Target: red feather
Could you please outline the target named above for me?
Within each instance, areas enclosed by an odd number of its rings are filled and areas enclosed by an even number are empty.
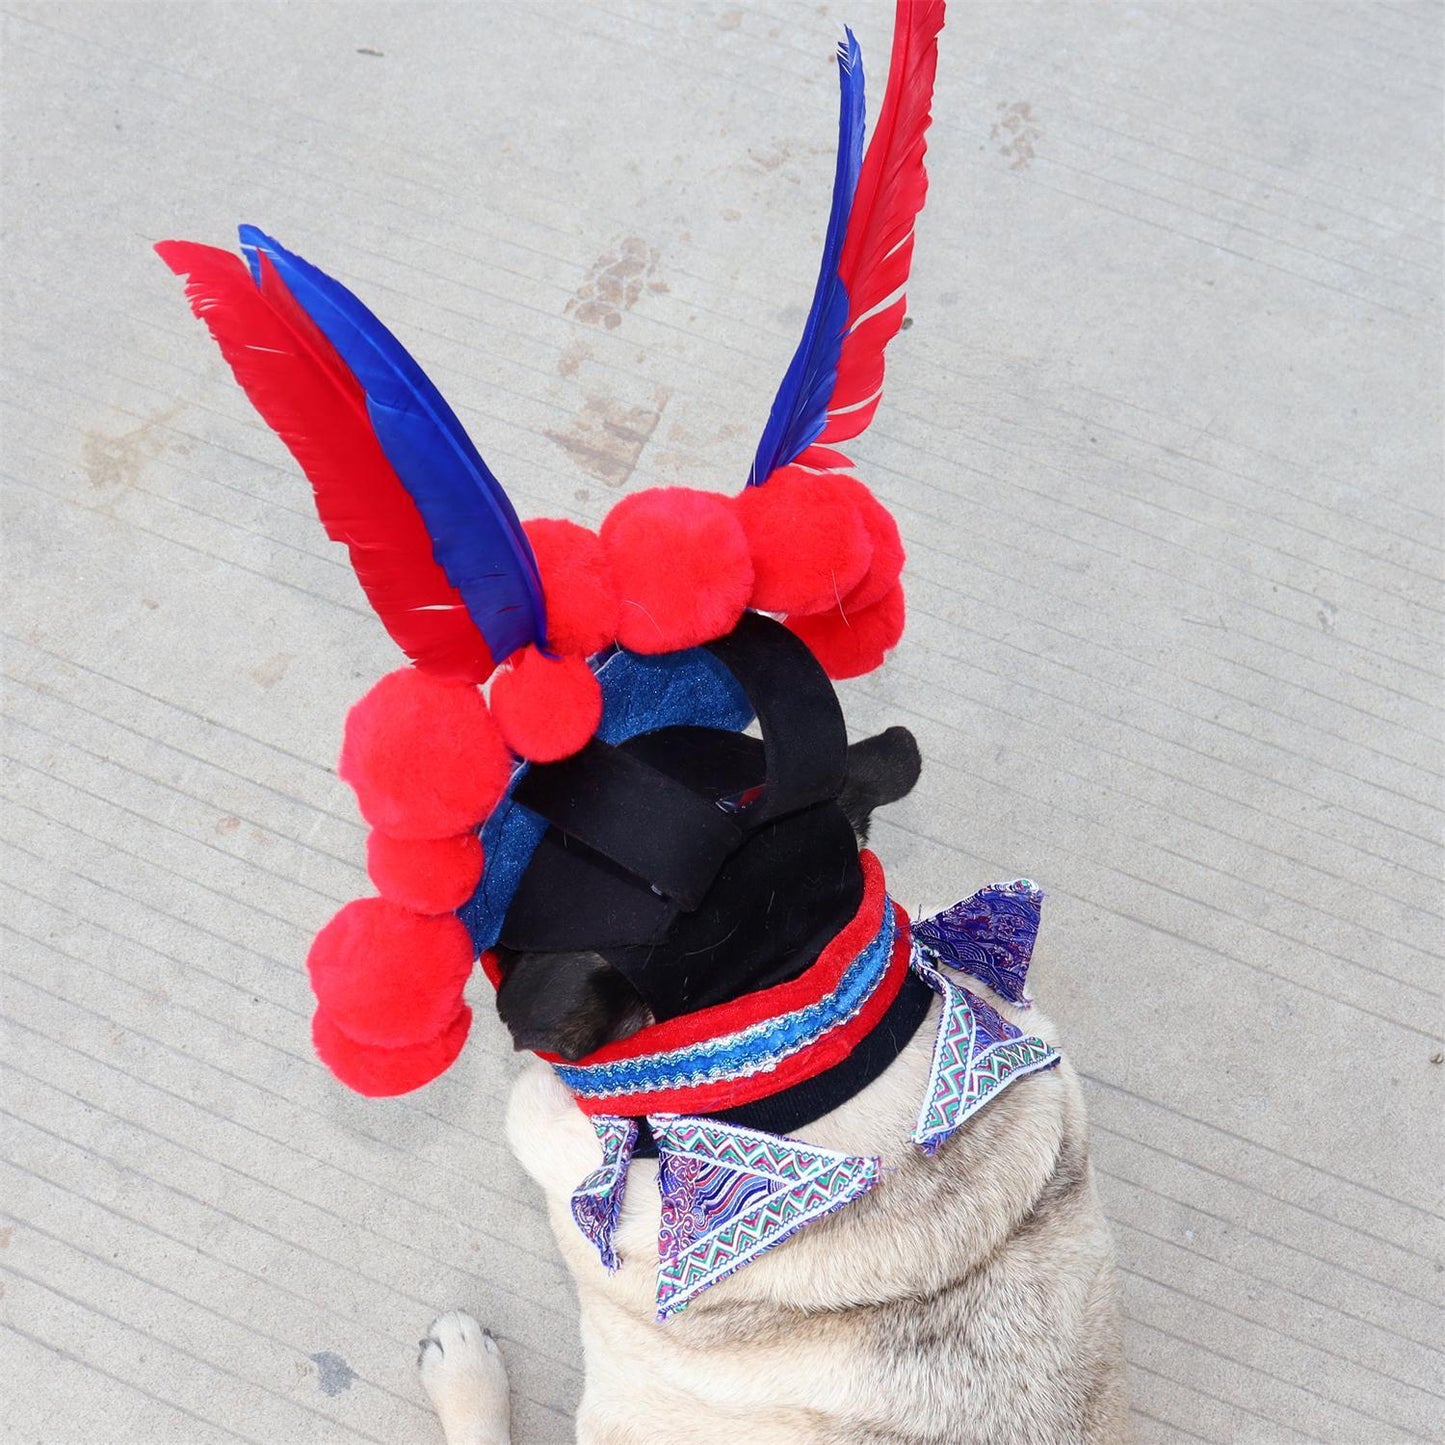
[[[370,421],[362,388],[337,352],[293,297],[264,254],[259,289],[242,260],[228,251],[188,242],[164,241],[154,247],[169,268],[186,279],[186,295],[193,311],[207,326],[257,411],[282,439],[313,485],[317,508],[328,536],[347,545],[357,578],[390,635],[417,666],[434,675],[456,681],[483,682],[493,670],[492,658],[462,599],[434,558],[431,540],[418,511],[382,450]]]
[[[815,443],[804,449],[791,465],[815,472],[850,471],[854,470],[854,463],[848,456],[836,450],[820,446]]]
[[[877,125],[862,165],[839,263],[839,273],[849,297],[849,331],[843,340],[837,377],[826,424],[816,442],[826,444],[857,436],[869,425],[881,395],[885,347],[901,327],[906,303],[901,296],[881,310],[877,309],[906,284],[912,254],[915,222],[928,190],[924,159],[937,59],[937,36],[944,22],[945,0],[898,0],[889,77]]]

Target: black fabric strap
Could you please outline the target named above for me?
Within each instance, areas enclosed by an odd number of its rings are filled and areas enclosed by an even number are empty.
[[[689,911],[698,907],[726,858],[742,844],[745,835],[729,815],[695,791],[618,748],[594,739],[575,756],[552,765],[530,769],[515,789],[515,799],[569,836],[599,853]]]
[[[732,633],[704,645],[731,671],[756,711],[765,751],[767,784],[757,803],[747,811],[746,821],[750,827],[839,796],[848,775],[847,736],[842,710],[829,679],[805,643],[785,626],[759,613],[747,612]]]
[[[926,982],[910,969],[898,994],[878,1024],[842,1062],[808,1080],[753,1103],[706,1116],[727,1123],[785,1137],[840,1107],[883,1074],[918,1032],[936,995]],[[638,1119],[639,1132],[635,1155],[644,1158],[656,1157],[657,1147],[646,1118]]]
[[[732,633],[705,645],[735,677],[754,709],[761,730],[765,775],[755,800],[733,814],[624,749],[595,739],[570,759],[531,768],[515,789],[515,800],[547,821],[561,834],[587,847],[689,913],[699,907],[727,858],[762,826],[839,796],[848,775],[847,736],[841,709],[829,680],[806,645],[786,627],[762,614],[747,612]]]

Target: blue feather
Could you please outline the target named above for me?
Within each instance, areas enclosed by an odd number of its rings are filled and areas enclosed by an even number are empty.
[[[775,469],[792,461],[821,434],[827,420],[827,407],[834,390],[843,339],[848,325],[849,297],[837,271],[862,162],[865,122],[864,74],[860,47],[850,29],[838,51],[840,87],[840,135],[830,216],[820,272],[805,330],[775,399],[751,469],[749,485],[761,485]]]
[[[545,606],[536,561],[515,510],[443,397],[404,347],[349,290],[254,227],[242,225],[239,238],[254,277],[260,282],[259,253],[264,252],[294,297],[336,349],[365,392],[368,413],[382,449],[417,508],[431,538],[436,561],[462,597],[496,664],[529,643],[545,644]]]

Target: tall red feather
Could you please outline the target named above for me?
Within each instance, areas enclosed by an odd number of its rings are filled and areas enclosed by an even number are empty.
[[[889,77],[876,128],[862,164],[838,271],[849,296],[849,330],[842,343],[838,373],[825,427],[816,442],[822,446],[859,435],[869,424],[881,398],[885,348],[901,326],[905,310],[904,297],[882,305],[906,284],[912,256],[915,220],[928,191],[924,158],[937,60],[937,36],[944,23],[945,0],[898,0]],[[799,464],[827,466],[823,455],[811,462],[806,451],[798,458]]]
[[[443,678],[480,683],[494,670],[491,656],[462,599],[434,558],[431,540],[418,511],[381,448],[369,418],[363,389],[337,352],[296,301],[264,255],[259,289],[241,259],[219,248],[167,240],[154,248],[169,267],[186,280],[186,296],[195,315],[206,324],[239,382],[264,420],[278,433],[312,484],[318,512],[329,537],[347,545],[355,574],[390,635],[419,668]]]

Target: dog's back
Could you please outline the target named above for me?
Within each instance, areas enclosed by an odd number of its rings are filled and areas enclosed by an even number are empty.
[[[548,1067],[531,1065],[514,1087],[507,1125],[514,1150],[545,1191],[556,1237],[579,1289],[588,1379],[577,1425],[579,1441],[612,1442],[933,1441],[957,1445],[1058,1445],[1126,1440],[1127,1414],[1119,1305],[1110,1240],[1097,1203],[1089,1163],[1085,1112],[1077,1080],[1067,1064],[1021,1080],[980,1111],[930,1160],[907,1139],[928,1074],[934,1031],[927,1023],[886,1073],[845,1105],[797,1133],[808,1144],[883,1158],[885,1173],[877,1188],[831,1218],[818,1222],[696,1299],[685,1314],[660,1325],[654,1318],[659,1209],[654,1164],[635,1160],[616,1237],[623,1268],[609,1276],[579,1235],[567,1210],[570,1192],[598,1164],[597,1137]],[[1048,1023],[1030,1012],[1026,1027],[1049,1036]],[[1006,1016],[1020,1017],[999,999],[989,998]]]

